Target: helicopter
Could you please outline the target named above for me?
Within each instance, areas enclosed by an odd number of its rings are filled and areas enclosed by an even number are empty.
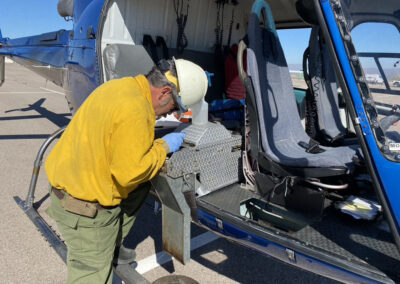
[[[400,281],[400,193],[396,178],[400,173],[400,132],[397,123],[400,118],[400,92],[397,62],[400,58],[400,53],[389,47],[400,40],[400,4],[394,0],[382,2],[377,0],[245,0],[241,1],[149,0],[60,0],[57,7],[60,16],[73,21],[73,30],[62,30],[16,39],[3,38],[0,32],[0,82],[4,82],[4,57],[8,57],[64,88],[69,109],[73,115],[93,90],[103,83],[117,78],[146,74],[159,59],[175,57],[191,60],[212,74],[210,87],[205,98],[209,105],[209,120],[203,123],[179,123],[173,126],[159,127],[155,132],[184,131],[189,133],[184,147],[169,157],[163,171],[152,181],[154,198],[162,203],[163,223],[173,227],[173,231],[163,228],[163,249],[183,263],[188,263],[190,256],[190,222],[194,223],[223,237],[294,266],[343,282],[392,283]],[[48,146],[62,133],[61,129],[49,137],[40,149],[26,200],[14,199],[42,232],[62,258],[66,259],[66,248],[59,238],[46,224],[35,209],[33,195],[42,157]],[[291,72],[279,39],[279,32],[283,30],[293,31],[311,29],[299,72]],[[392,35],[367,42],[368,34]]]

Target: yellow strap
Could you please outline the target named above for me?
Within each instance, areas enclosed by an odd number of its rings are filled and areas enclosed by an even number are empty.
[[[169,71],[168,70],[165,74],[166,78],[177,87],[178,91],[179,93],[180,91],[178,78],[177,80],[177,77],[173,76],[171,72]]]

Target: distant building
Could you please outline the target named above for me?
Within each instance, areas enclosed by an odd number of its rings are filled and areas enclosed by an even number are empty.
[[[372,84],[383,84],[383,80],[379,74],[367,74],[365,75],[367,83]]]
[[[294,70],[290,70],[290,75],[291,73],[292,77],[299,79],[303,79],[304,81],[304,75],[303,71]]]

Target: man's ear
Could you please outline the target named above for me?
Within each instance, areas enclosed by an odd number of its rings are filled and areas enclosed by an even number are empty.
[[[169,86],[165,86],[161,88],[161,93],[165,96],[169,97],[169,93],[170,93],[172,92],[172,88]]]
[[[172,88],[168,86],[163,86],[165,87],[161,87],[160,90],[159,101],[161,102],[165,102],[163,101],[169,100],[170,96],[171,91],[172,93]]]

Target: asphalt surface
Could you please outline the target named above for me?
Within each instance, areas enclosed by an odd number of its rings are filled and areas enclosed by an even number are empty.
[[[18,196],[25,200],[27,194],[37,151],[47,136],[68,122],[70,118],[68,107],[62,89],[15,63],[8,63],[6,67],[6,81],[0,89],[0,159],[1,163],[0,180],[0,257],[0,283],[65,283],[67,270],[65,264],[15,202],[13,197]],[[333,281],[279,262],[253,251],[219,238],[192,251],[190,263],[185,266],[174,260],[168,261],[161,265],[148,263],[147,260],[161,252],[161,213],[155,214],[153,208],[155,203],[149,198],[144,206],[127,240],[126,246],[137,249],[137,257],[143,276],[151,282],[165,275],[183,275],[191,277],[200,283],[338,283]],[[55,224],[43,212],[49,206],[47,196],[48,184],[44,170],[42,169],[37,185],[35,201],[43,201],[38,210],[43,217],[56,230]],[[201,236],[211,236],[202,229],[192,225],[192,237]],[[158,260],[163,255],[158,254]]]

